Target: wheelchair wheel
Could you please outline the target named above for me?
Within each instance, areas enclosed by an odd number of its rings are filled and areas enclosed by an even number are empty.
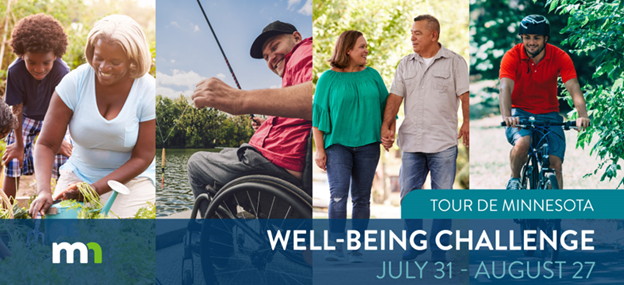
[[[278,245],[275,250],[267,249],[268,241],[267,231],[270,230],[274,233],[288,225],[288,229],[310,229],[310,221],[312,214],[311,197],[292,184],[274,177],[261,175],[251,175],[234,180],[221,188],[212,200],[205,214],[201,237],[201,246],[202,266],[204,273],[214,274],[225,283],[238,283],[249,282],[271,284],[275,282],[297,283],[301,279],[311,278],[311,268],[305,261],[301,251],[288,250],[284,250]],[[250,276],[256,276],[250,279],[244,279]]]
[[[207,210],[204,218],[236,218],[275,219],[312,219],[312,198],[299,188],[284,180],[275,177],[264,175],[251,175],[236,179],[222,187],[214,198]]]

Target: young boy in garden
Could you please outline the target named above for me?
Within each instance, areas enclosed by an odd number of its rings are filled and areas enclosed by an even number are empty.
[[[62,25],[52,17],[43,14],[29,15],[17,22],[12,32],[10,44],[14,52],[18,57],[8,68],[5,98],[6,103],[12,107],[12,112],[16,119],[17,123],[6,139],[6,149],[2,158],[2,162],[5,167],[5,177],[2,188],[9,198],[15,196],[21,175],[30,175],[34,174],[33,153],[34,140],[41,130],[43,121],[51,98],[57,85],[69,71],[69,67],[61,58],[65,52],[68,44],[67,36],[64,31]],[[71,154],[72,148],[69,141],[65,140],[55,158],[53,173],[58,178],[58,167],[64,163]]]

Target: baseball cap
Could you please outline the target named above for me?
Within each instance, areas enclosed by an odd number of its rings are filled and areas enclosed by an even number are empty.
[[[250,52],[252,58],[261,59],[263,58],[262,49],[265,42],[270,38],[277,35],[284,34],[291,34],[298,30],[291,24],[278,21],[274,21],[268,25],[263,29],[261,34],[256,38],[252,45]]]

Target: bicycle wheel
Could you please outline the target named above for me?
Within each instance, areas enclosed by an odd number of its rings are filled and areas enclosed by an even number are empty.
[[[537,183],[538,179],[539,167],[537,161],[534,156],[529,156],[527,163],[523,167],[521,173],[520,181],[523,189],[537,189]]]
[[[532,219],[522,219],[524,220],[520,220],[520,227],[522,250],[524,255],[527,256],[533,256],[535,251],[536,250],[529,250],[525,249],[524,244],[524,231],[527,230],[536,230],[538,225],[538,220]],[[535,246],[535,242],[534,242],[527,244],[530,246]]]
[[[530,174],[528,161],[527,164],[524,165],[521,172],[520,181],[522,189],[530,189],[530,185],[529,178]]]
[[[548,189],[550,190],[559,189],[558,180],[557,182],[556,174],[552,173],[547,173],[545,178],[545,181],[543,189]]]
[[[548,236],[552,238],[555,230],[559,236],[561,233],[561,220],[544,219],[539,221],[539,227],[542,232]],[[549,261],[553,263],[557,261],[559,253],[559,249],[560,245],[558,237],[555,241],[556,243],[556,248],[551,247],[550,245],[546,243],[543,250],[541,250],[541,254],[544,262]]]
[[[307,229],[310,223],[299,219],[311,219],[312,211],[311,201],[301,197],[303,191],[286,181],[272,177],[260,175],[254,175],[237,179],[222,187],[211,202],[206,212],[201,236],[202,267],[205,274],[214,274],[225,283],[240,283],[251,282],[263,284],[272,284],[277,281],[294,283],[298,280],[311,279],[311,269],[304,259],[302,251],[293,251],[291,244],[287,247],[291,250],[284,250],[279,246],[274,250],[265,247],[269,244],[267,233],[268,229],[274,233],[282,229]]]

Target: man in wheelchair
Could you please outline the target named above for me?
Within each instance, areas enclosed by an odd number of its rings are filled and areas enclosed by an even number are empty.
[[[188,160],[188,177],[195,198],[205,193],[212,197],[226,184],[239,177],[252,174],[264,174],[285,180],[295,185],[300,185],[305,164],[308,137],[311,129],[312,89],[312,38],[303,38],[293,25],[276,21],[267,25],[253,43],[250,52],[252,57],[265,60],[270,70],[282,78],[282,88],[244,91],[235,89],[215,78],[204,80],[199,84],[192,97],[197,108],[211,106],[232,113],[259,113],[270,115],[264,120],[256,117],[253,122],[260,125],[248,143],[242,144],[238,149],[226,149],[219,153],[197,152]],[[199,209],[203,218],[209,202],[205,200],[199,203]],[[240,206],[247,209],[253,207],[249,201]],[[301,118],[288,118],[280,116],[299,117]]]

